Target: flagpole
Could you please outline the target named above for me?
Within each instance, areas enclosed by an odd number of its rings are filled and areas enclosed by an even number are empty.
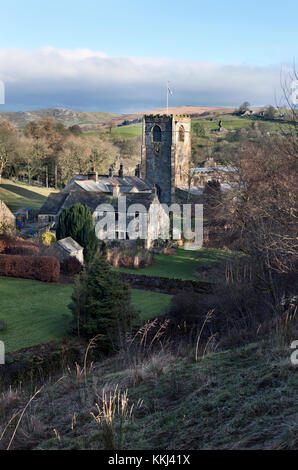
[[[169,81],[167,81],[166,89],[167,91],[167,98],[166,102],[167,116],[168,114],[168,102],[169,88]]]

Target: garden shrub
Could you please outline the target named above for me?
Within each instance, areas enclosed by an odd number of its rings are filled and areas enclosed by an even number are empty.
[[[83,267],[79,260],[75,257],[70,257],[66,259],[61,263],[61,271],[62,271],[66,274],[70,275],[74,275],[78,274],[82,271]]]
[[[77,334],[90,338],[98,334],[100,335],[98,340],[99,348],[106,352],[119,346],[119,342],[124,339],[125,334],[130,330],[137,316],[136,312],[132,306],[129,286],[121,281],[117,273],[113,272],[103,256],[97,255],[87,270],[84,270],[77,279],[72,297],[72,301],[69,307],[73,314],[74,320],[73,324]]]
[[[0,276],[14,277],[38,280],[46,282],[58,282],[60,271],[60,263],[55,257],[30,256],[0,254]]]
[[[41,237],[41,242],[46,246],[51,246],[52,244],[56,242],[56,235],[48,230],[42,234]]]
[[[84,258],[87,263],[92,260],[98,249],[99,241],[95,233],[95,229],[91,212],[89,206],[78,203],[67,208],[60,214],[57,227],[56,235],[58,240],[68,237],[72,238],[84,248]]]
[[[33,256],[39,254],[39,248],[35,241],[31,240],[24,240],[23,238],[17,237],[7,234],[1,236],[0,241],[0,253],[6,254],[17,255],[24,255]]]
[[[107,262],[115,267],[134,268],[138,269],[143,268],[152,264],[154,259],[154,254],[150,251],[145,249],[141,249],[137,247],[132,248],[130,247],[120,247],[118,248],[108,249],[106,256]]]

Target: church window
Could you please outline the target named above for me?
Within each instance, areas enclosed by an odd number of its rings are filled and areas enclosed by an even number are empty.
[[[179,131],[179,141],[183,142],[184,140],[184,127],[182,126],[180,126]]]
[[[155,125],[153,129],[153,141],[156,142],[161,142],[161,128],[157,125]]]

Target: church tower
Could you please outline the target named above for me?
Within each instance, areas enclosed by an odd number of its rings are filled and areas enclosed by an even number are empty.
[[[141,172],[143,177],[156,186],[160,201],[167,204],[174,202],[175,191],[175,187],[184,188],[188,187],[191,152],[191,121],[189,116],[185,115],[144,115],[143,120],[142,155]]]

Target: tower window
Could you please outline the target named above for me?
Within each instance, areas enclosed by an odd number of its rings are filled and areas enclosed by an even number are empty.
[[[179,141],[184,142],[184,136],[185,138],[184,133],[184,127],[181,125],[179,129]]]
[[[153,142],[161,142],[161,128],[157,125],[155,125],[153,129]]]

